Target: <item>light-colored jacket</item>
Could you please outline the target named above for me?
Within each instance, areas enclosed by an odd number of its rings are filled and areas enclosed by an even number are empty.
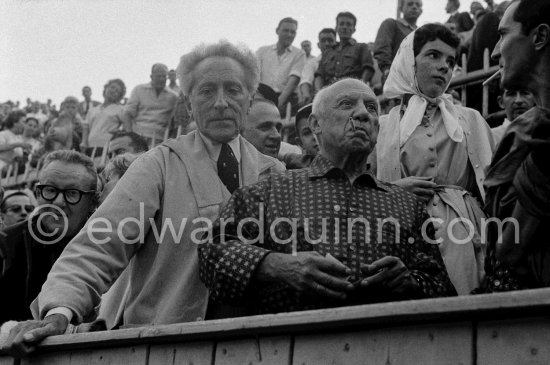
[[[197,250],[196,246],[206,229],[206,221],[215,221],[221,206],[231,196],[218,177],[203,141],[198,133],[193,132],[174,140],[170,140],[142,156],[133,163],[106,200],[92,216],[81,231],[69,244],[53,267],[38,297],[31,306],[34,318],[43,318],[50,309],[62,306],[73,310],[79,323],[94,311],[101,297],[129,264],[129,284],[124,305],[124,323],[128,325],[146,325],[185,322],[204,318],[208,295],[207,289],[199,279]],[[261,154],[247,141],[240,137],[242,182],[246,185],[254,183],[263,175],[285,170],[279,161]],[[112,228],[107,232],[103,231],[109,224]]]

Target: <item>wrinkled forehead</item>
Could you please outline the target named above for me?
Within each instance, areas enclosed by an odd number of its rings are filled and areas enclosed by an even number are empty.
[[[64,162],[64,161],[55,160],[46,165],[41,172],[39,179],[39,183],[44,184],[51,185],[59,189],[73,188],[83,190],[87,190],[96,186],[96,179],[86,168],[86,167],[80,164]]]
[[[245,84],[246,77],[243,65],[238,61],[230,57],[222,57],[214,56],[212,57],[207,57],[197,64],[194,70],[193,69],[194,86],[202,83],[238,81]]]
[[[376,96],[372,90],[365,84],[357,80],[349,80],[336,83],[331,87],[330,93],[332,96],[331,100],[338,100],[345,97],[350,97],[355,99],[372,100],[377,100]]]
[[[8,196],[5,200],[5,204],[3,204],[7,207],[14,205],[28,204],[30,203],[30,199],[29,197],[25,195],[21,195],[17,194],[17,195]]]

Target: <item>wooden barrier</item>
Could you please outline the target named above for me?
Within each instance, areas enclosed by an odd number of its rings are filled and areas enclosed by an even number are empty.
[[[550,364],[550,319],[548,315],[550,308],[550,288],[497,294],[388,303],[321,310],[137,328],[103,332],[57,336],[45,340],[34,355],[20,361],[0,355],[0,365],[61,364],[79,365],[84,364],[206,364],[211,365],[234,364],[416,364],[424,365],[439,364],[487,365]]]

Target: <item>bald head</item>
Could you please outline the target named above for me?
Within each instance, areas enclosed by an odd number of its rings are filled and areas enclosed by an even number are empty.
[[[278,108],[270,101],[263,99],[255,99],[248,115],[242,127],[241,133],[243,137],[255,146],[258,151],[266,155],[276,158],[280,148],[282,123],[280,114]]]
[[[322,89],[316,94],[312,104],[312,113],[319,117],[325,114],[330,105],[330,101],[336,97],[340,93],[350,88],[351,89],[361,90],[376,100],[376,96],[372,89],[361,80],[348,78],[347,79],[343,79]]]
[[[316,134],[321,146],[321,152],[326,157],[334,161],[347,158],[350,154],[363,154],[367,156],[374,148],[378,133],[378,114],[379,108],[377,99],[373,91],[364,83],[356,79],[343,79],[319,91],[313,100],[313,111],[309,121],[311,130]]]

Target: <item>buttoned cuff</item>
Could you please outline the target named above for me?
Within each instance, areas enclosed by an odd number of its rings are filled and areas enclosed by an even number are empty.
[[[54,314],[61,314],[65,316],[68,320],[69,324],[71,322],[74,315],[73,314],[72,310],[66,307],[56,307],[54,308],[53,308],[46,313],[45,317],[47,317]]]

